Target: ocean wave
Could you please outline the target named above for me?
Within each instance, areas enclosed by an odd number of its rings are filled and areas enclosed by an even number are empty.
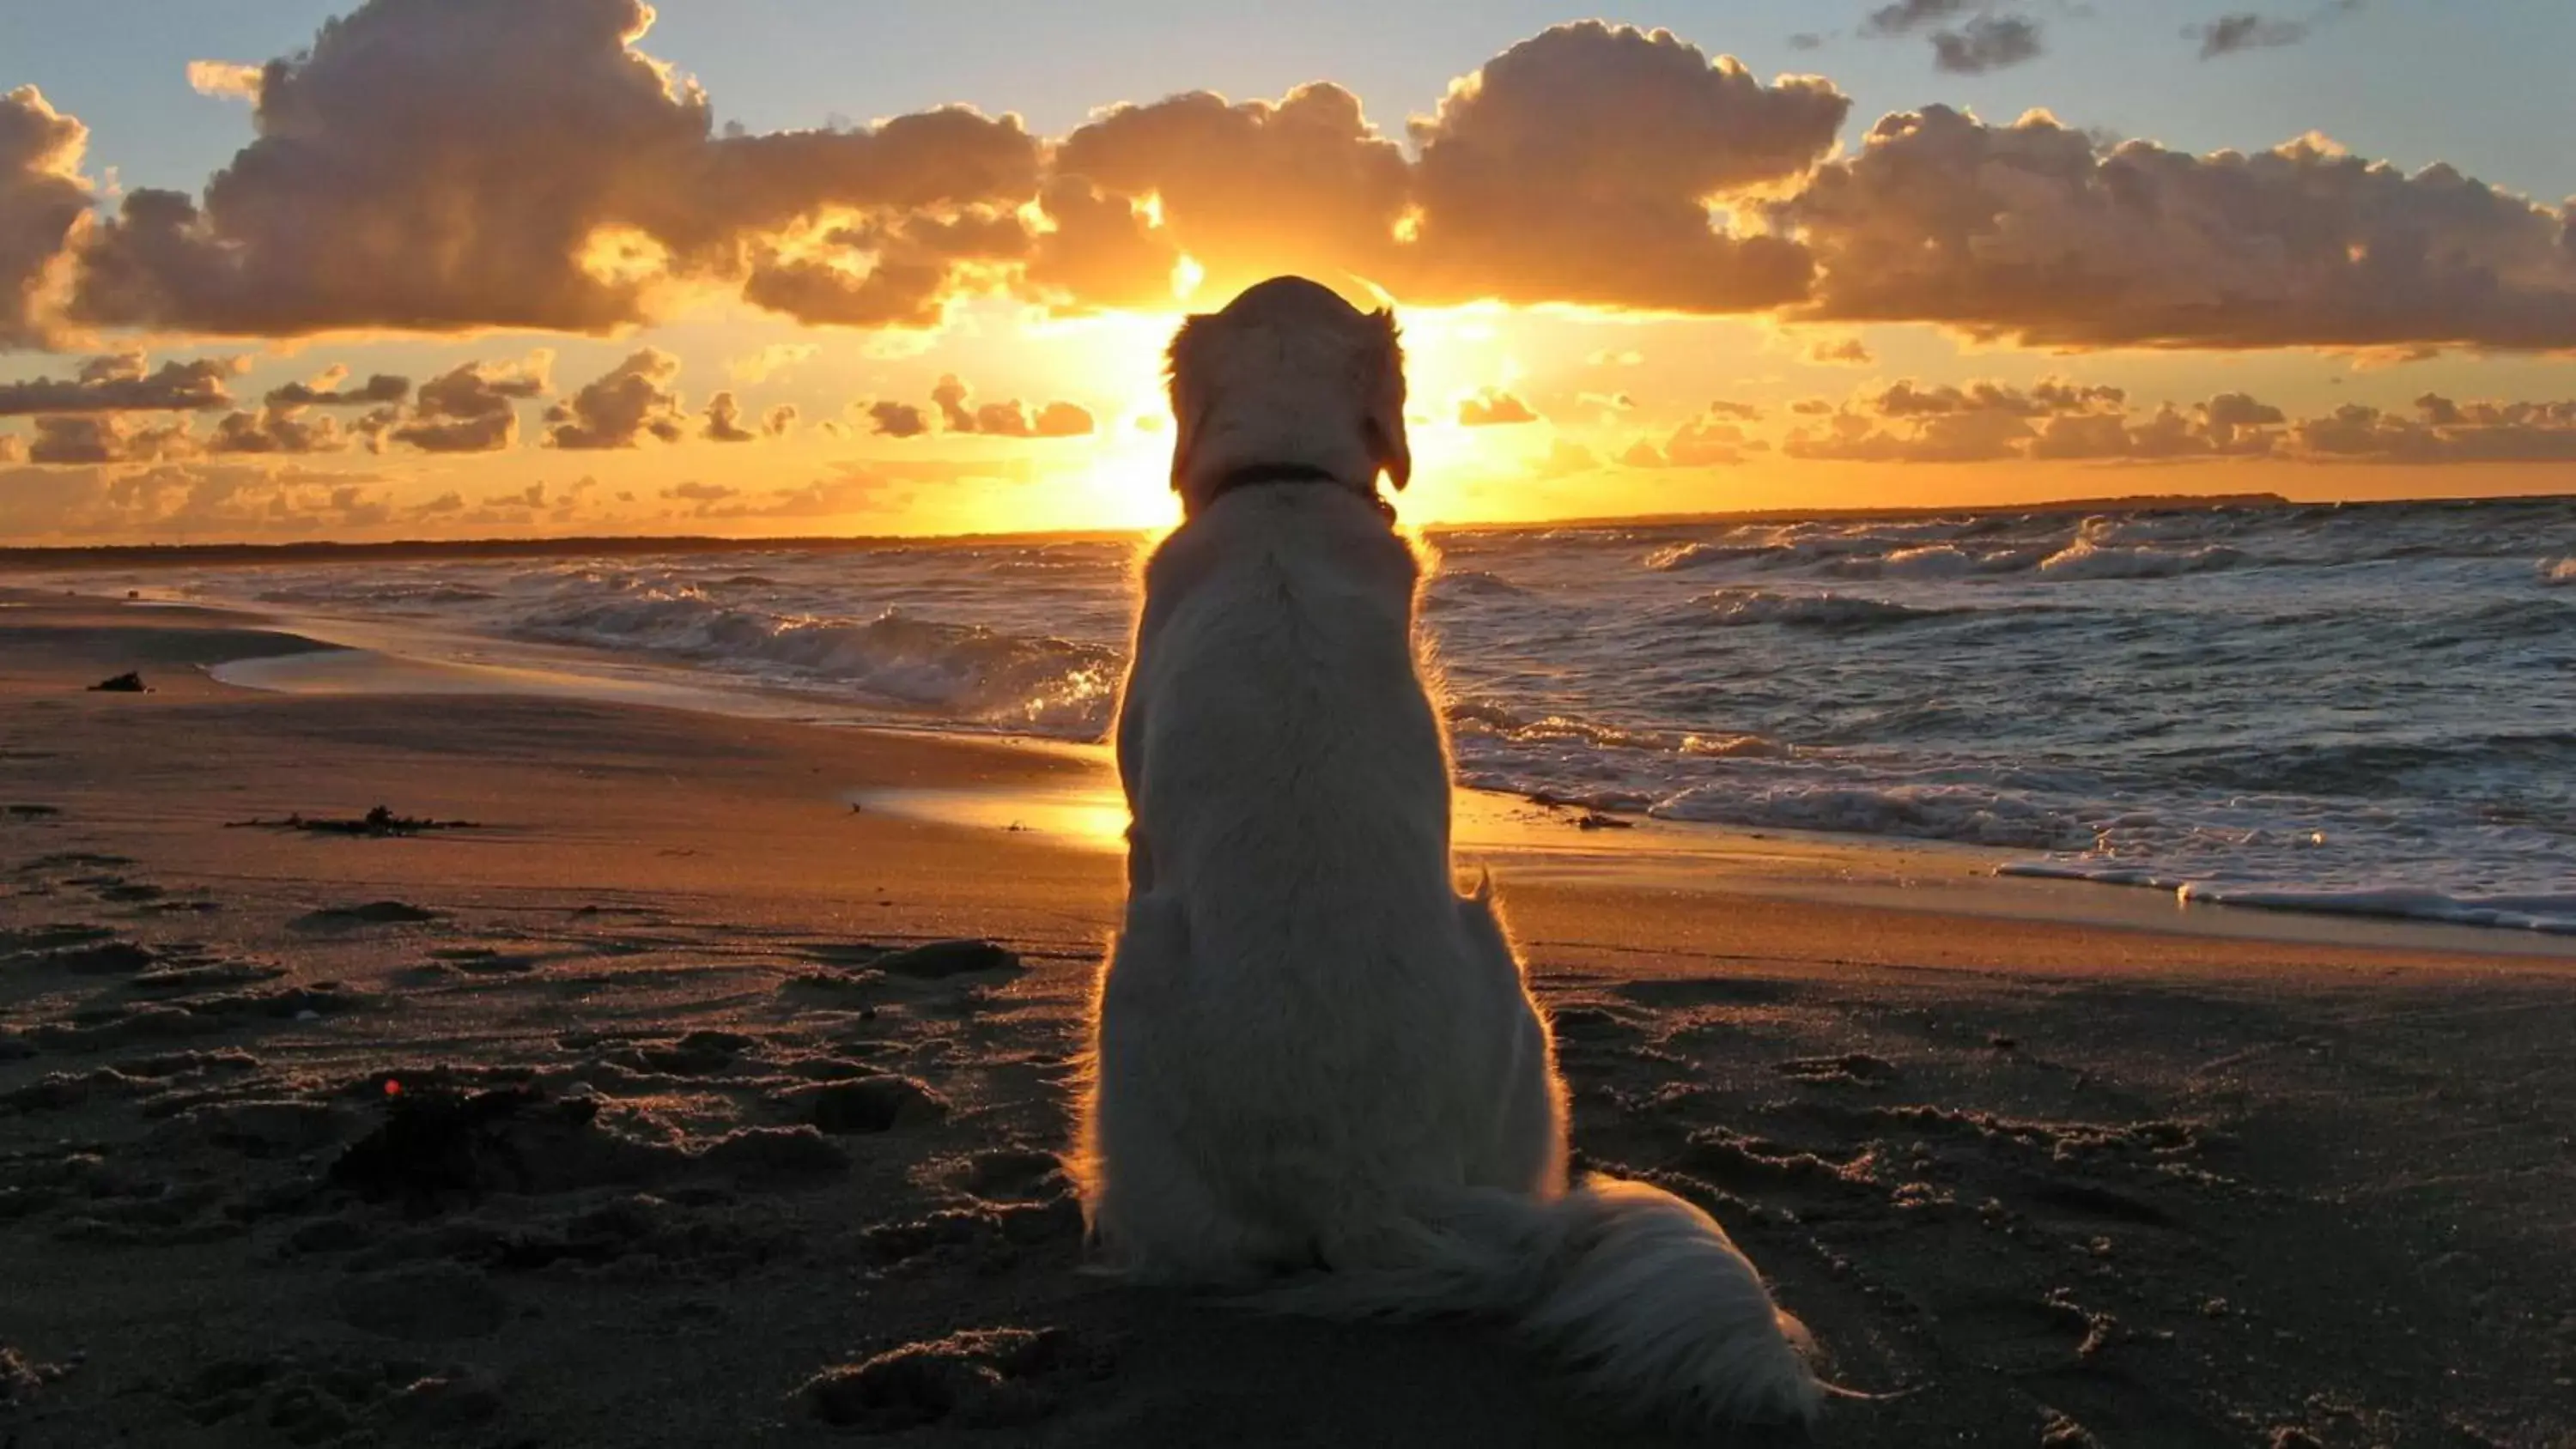
[[[1647,569],[1660,572],[1685,571],[1758,557],[1772,551],[1777,545],[1765,543],[1753,544],[1689,542],[1666,545],[1650,552],[1642,562]]]
[[[251,595],[257,603],[324,608],[462,604],[488,601],[500,597],[492,590],[441,580],[327,580],[304,585],[271,588]]]
[[[2041,560],[2036,567],[2041,576],[2056,581],[2153,579],[2231,569],[2246,558],[2242,551],[2226,545],[2214,544],[2188,550],[2101,543],[2091,536],[2079,536],[2076,540]]]
[[[1726,588],[1694,599],[1692,607],[1705,611],[1705,621],[1728,628],[1771,624],[1826,629],[1859,629],[1911,622],[1940,616],[1954,611],[1910,606],[1882,600],[1830,593],[1786,594],[1751,588]]]
[[[694,589],[643,589],[612,599],[578,599],[540,608],[519,621],[510,632],[531,640],[648,652],[770,677],[784,673],[795,686],[844,688],[877,700],[967,721],[1091,737],[1104,730],[1122,662],[1113,650],[1047,637],[1029,637],[887,611],[867,620],[783,616],[716,603]]]
[[[1532,591],[1488,571],[1473,569],[1441,571],[1432,578],[1426,590],[1436,604],[1471,599],[1504,599],[1529,597]]]
[[[1880,558],[1837,558],[1827,564],[1827,571],[1841,577],[1868,579],[1924,580],[1954,579],[1980,570],[1984,562],[1980,556],[1951,544],[1932,544],[1899,549]]]
[[[1647,812],[1655,817],[1735,825],[1920,838],[2019,849],[2074,849],[2094,839],[2094,831],[2078,818],[2019,797],[1967,784],[1781,783],[1746,787],[1729,782],[1692,786],[1656,804]]]
[[[1551,714],[1532,718],[1488,700],[1451,701],[1444,713],[1454,729],[1477,732],[1517,744],[1577,744],[1591,748],[1639,751],[1707,758],[1785,758],[1793,752],[1791,747],[1755,734],[1697,733],[1624,728]]]
[[[2576,892],[2482,897],[2418,887],[2387,885],[2333,887],[2192,878],[2130,862],[2078,860],[2015,861],[1996,868],[1998,875],[2075,881],[2168,890],[2182,902],[2396,919],[2576,935]]]

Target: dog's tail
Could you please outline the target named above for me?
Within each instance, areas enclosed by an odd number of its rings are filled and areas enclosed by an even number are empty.
[[[1550,1201],[1489,1189],[1465,1189],[1413,1214],[1369,1255],[1373,1265],[1319,1275],[1256,1295],[1259,1307],[1330,1317],[1419,1317],[1453,1313],[1500,1313],[1581,1371],[1596,1389],[1637,1410],[1690,1425],[1811,1422],[1828,1392],[1805,1362],[1812,1343],[1800,1322],[1775,1307],[1756,1272],[1711,1217],[1677,1196],[1646,1184],[1598,1176]]]

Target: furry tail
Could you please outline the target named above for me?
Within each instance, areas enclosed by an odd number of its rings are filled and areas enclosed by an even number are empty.
[[[1255,1295],[1260,1307],[1330,1317],[1416,1317],[1465,1312],[1503,1314],[1582,1371],[1594,1388],[1641,1411],[1691,1425],[1812,1422],[1826,1393],[1804,1359],[1812,1343],[1799,1321],[1775,1307],[1755,1271],[1712,1218],[1681,1198],[1646,1184],[1598,1177],[1547,1201],[1490,1189],[1463,1190],[1419,1215],[1368,1254],[1372,1266],[1341,1270]]]

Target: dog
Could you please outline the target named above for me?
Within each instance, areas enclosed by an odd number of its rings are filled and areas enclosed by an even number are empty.
[[[1410,476],[1401,349],[1391,312],[1364,313],[1312,281],[1279,277],[1184,323],[1169,348],[1169,390],[1176,428],[1171,477],[1185,520],[1152,551],[1114,742],[1131,816],[1126,913],[1098,980],[1074,1169],[1099,1270],[1137,1281],[1232,1291],[1263,1307],[1330,1316],[1502,1315],[1633,1409],[1694,1425],[1812,1420],[1824,1392],[1805,1361],[1806,1336],[1711,1217],[1652,1185],[1597,1177],[1569,1186],[1565,1096],[1546,1019],[1533,1001],[1487,877],[1463,897],[1453,876],[1448,740],[1418,665],[1413,624],[1422,567],[1377,491],[1379,476],[1400,491]]]

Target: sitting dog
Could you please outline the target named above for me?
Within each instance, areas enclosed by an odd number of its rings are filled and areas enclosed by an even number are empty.
[[[1495,1313],[1513,1319],[1630,1407],[1697,1424],[1811,1419],[1823,1392],[1803,1360],[1804,1335],[1710,1216],[1656,1187],[1599,1177],[1568,1188],[1564,1092],[1550,1041],[1486,882],[1462,899],[1453,880],[1449,759],[1441,720],[1417,670],[1412,624],[1421,569],[1375,489],[1381,472],[1399,490],[1409,478],[1401,353],[1390,313],[1364,314],[1314,282],[1281,277],[1183,325],[1169,349],[1176,488],[1186,519],[1153,553],[1115,737],[1132,819],[1126,916],[1097,987],[1091,1072],[1074,1160],[1092,1242],[1106,1269],[1138,1280],[1245,1291],[1268,1306],[1329,1315]]]

